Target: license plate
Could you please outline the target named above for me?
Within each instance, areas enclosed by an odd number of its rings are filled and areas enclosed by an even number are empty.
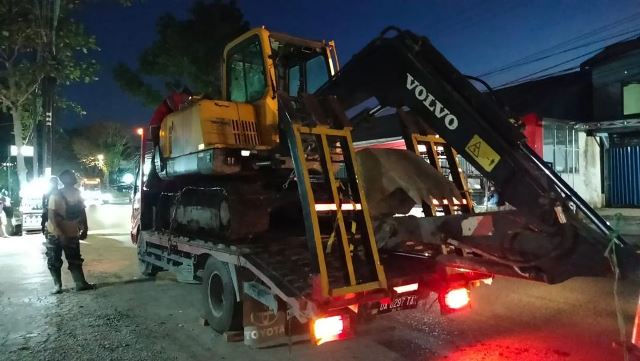
[[[414,294],[407,295],[397,295],[386,302],[382,301],[379,306],[379,313],[385,313],[400,310],[416,308],[418,303],[418,296]]]

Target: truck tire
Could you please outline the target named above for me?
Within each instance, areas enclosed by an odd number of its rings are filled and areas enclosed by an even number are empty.
[[[163,269],[151,263],[146,261],[139,258],[138,261],[139,270],[142,275],[146,277],[154,277]]]
[[[142,275],[146,277],[154,277],[160,272],[164,269],[160,267],[143,259],[143,255],[145,254],[146,247],[146,243],[144,239],[141,235],[141,231],[139,227],[138,227],[136,232],[137,236],[137,242],[138,264],[139,270]]]
[[[241,330],[242,324],[242,303],[236,301],[235,289],[227,263],[219,261],[213,257],[209,257],[205,266],[202,291],[205,316],[212,328],[219,333]]]
[[[16,224],[18,225],[12,225],[11,235],[14,236],[21,236],[22,234],[22,225],[20,224]]]

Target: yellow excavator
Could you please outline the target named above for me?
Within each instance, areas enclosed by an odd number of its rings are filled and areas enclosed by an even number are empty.
[[[205,164],[193,160],[204,152],[212,155],[212,160],[234,158],[241,154],[266,155],[280,145],[280,133],[278,123],[278,92],[282,91],[294,97],[301,93],[313,93],[334,74],[338,67],[337,58],[333,42],[320,42],[307,40],[269,31],[264,28],[257,28],[246,33],[227,45],[224,51],[222,77],[222,89],[223,99],[217,100],[202,99],[180,111],[169,115],[162,124],[160,135],[160,149],[166,161],[166,175],[170,176],[195,173],[219,175],[238,173],[241,169],[240,162],[230,164],[229,159],[219,164]]]
[[[555,283],[577,276],[602,276],[608,273],[608,260],[602,256],[614,238],[619,256],[633,248],[622,239],[613,237],[609,225],[530,149],[517,124],[488,96],[477,89],[434,48],[427,38],[391,26],[359,52],[341,69],[333,42],[302,39],[262,28],[251,29],[225,47],[222,65],[222,99],[193,99],[162,120],[158,143],[141,157],[153,163],[151,181],[139,187],[132,232],[143,272],[149,276],[166,269],[177,272],[182,280],[203,282],[206,314],[216,331],[234,330],[246,296],[277,313],[280,302],[302,323],[356,305],[360,312],[382,313],[394,307],[414,307],[407,295],[435,292],[445,301],[451,279],[439,271],[441,267],[469,271],[453,278],[466,287],[490,273]],[[355,152],[351,133],[385,110],[393,110],[408,150],[366,149]],[[508,211],[476,214],[458,160],[460,156],[494,183]],[[424,218],[407,214],[415,207],[421,208]]]

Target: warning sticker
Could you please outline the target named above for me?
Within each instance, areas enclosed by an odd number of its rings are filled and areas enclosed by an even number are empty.
[[[470,142],[468,144],[465,149],[485,170],[490,172],[500,160],[500,156],[481,138],[477,135],[474,135]]]

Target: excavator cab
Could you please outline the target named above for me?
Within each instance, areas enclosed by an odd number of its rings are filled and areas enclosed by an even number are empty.
[[[337,67],[337,57],[333,42],[314,41],[268,31],[264,28],[258,28],[248,32],[232,42],[225,48],[223,67],[223,98],[229,101],[239,103],[251,103],[254,109],[262,144],[271,147],[277,144],[279,139],[277,130],[278,114],[277,93],[282,92],[294,98],[304,93],[312,93],[332,77]]]
[[[192,173],[219,175],[238,173],[242,170],[240,164],[231,160],[243,154],[256,153],[265,153],[279,145],[280,131],[278,125],[278,104],[277,93],[282,92],[294,97],[304,93],[312,93],[329,79],[337,69],[337,57],[333,42],[312,41],[269,31],[264,28],[255,28],[242,35],[227,45],[224,51],[221,73],[222,77],[222,100],[201,99],[166,117],[161,126],[160,139],[160,149],[165,162],[161,169],[165,177]]]

